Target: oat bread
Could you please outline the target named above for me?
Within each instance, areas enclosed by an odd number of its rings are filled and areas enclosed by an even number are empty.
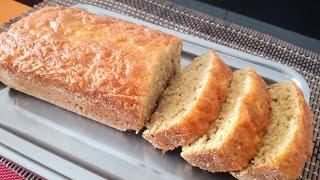
[[[281,179],[286,180],[298,178],[305,164],[309,159],[312,153],[312,119],[313,119],[311,111],[305,100],[301,91],[293,81],[286,81],[269,86],[269,90],[271,99],[271,105],[272,111],[270,123],[266,136],[264,137],[262,145],[257,156],[252,160],[250,165],[245,169],[239,172],[232,174],[239,179]]]
[[[226,99],[228,92],[228,86],[230,82],[232,74],[230,68],[219,58],[215,52],[212,51],[207,54],[197,57],[189,66],[184,69],[172,80],[162,96],[159,106],[151,118],[151,122],[147,124],[147,130],[143,132],[143,137],[152,143],[155,147],[166,151],[171,150],[179,146],[189,144],[197,138],[207,133],[211,124],[218,116],[220,112],[220,104]]]
[[[156,104],[158,98],[170,79],[180,67],[181,40],[173,36],[119,19],[97,15],[80,9],[56,7],[48,7],[31,14],[11,26],[9,30],[0,35],[0,80],[8,86],[51,103],[121,130],[133,130],[138,131],[144,126]]]
[[[265,82],[259,77],[253,69],[249,68],[248,69],[238,70],[233,73],[233,78],[229,90],[229,95],[226,101],[222,106],[222,111],[219,119],[214,122],[211,127],[208,135],[205,135],[194,142],[191,145],[183,147],[181,155],[185,159],[192,165],[211,172],[223,172],[243,169],[257,153],[263,137],[266,133],[270,117],[270,101],[269,96]]]

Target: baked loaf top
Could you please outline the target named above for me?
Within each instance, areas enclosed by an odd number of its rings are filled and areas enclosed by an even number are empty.
[[[152,81],[152,75],[156,68],[157,61],[168,52],[172,44],[179,44],[181,40],[173,36],[119,19],[97,15],[80,9],[56,7],[48,7],[31,14],[11,26],[9,30],[0,35],[0,68],[14,74],[19,73],[45,84],[49,84],[72,93],[78,93],[87,97],[97,99],[105,103],[112,109],[124,109],[118,107],[127,107],[124,112],[137,116],[141,115],[143,99],[150,90],[150,85]]]

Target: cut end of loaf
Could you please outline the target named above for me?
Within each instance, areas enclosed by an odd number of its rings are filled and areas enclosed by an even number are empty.
[[[271,163],[276,163],[276,157],[286,150],[290,143],[294,137],[297,130],[297,125],[295,121],[299,113],[297,98],[294,94],[296,94],[295,91],[291,83],[285,84],[286,83],[281,83],[274,86],[270,86],[269,91],[271,95],[271,102],[272,112],[271,117],[272,121],[270,123],[267,135],[264,137],[263,144],[259,151],[259,153],[252,162],[254,166],[259,166],[260,164]]]
[[[305,101],[299,88],[291,81],[286,81],[269,86],[269,91],[271,99],[271,106],[272,110],[270,124],[267,133],[264,138],[258,154],[251,162],[251,164],[245,169],[239,172],[234,173],[235,176],[241,179],[248,179],[245,177],[257,178],[261,177],[275,179],[273,178],[282,179],[297,179],[305,163],[309,159],[312,148],[312,123],[311,125],[312,116],[309,108]]]
[[[206,135],[196,141],[189,146],[183,147],[182,156],[190,163],[201,168],[213,172],[220,172],[231,171],[243,168],[247,165],[252,157],[256,154],[262,138],[266,130],[269,118],[269,98],[266,86],[262,79],[255,73],[255,71],[249,68],[250,69],[238,70],[233,73],[233,77],[229,91],[230,92],[226,102],[222,106],[222,111],[219,119],[215,121],[212,125],[208,135]]]
[[[176,74],[176,73],[180,71],[180,61],[181,51],[182,45],[180,40],[179,43],[175,44],[172,45],[162,57],[161,56],[156,66],[155,71],[153,75],[149,89],[150,89],[150,93],[145,96],[143,106],[141,117],[144,121],[143,120],[143,124],[141,124],[141,128],[144,127],[146,122],[150,120],[150,117],[158,103],[158,101],[165,88],[168,86],[169,82]]]
[[[219,101],[217,95],[217,87],[219,87],[221,91],[226,91],[228,82],[231,76],[230,70],[218,57],[208,53],[197,58],[187,67],[183,70],[171,81],[169,86],[165,91],[159,105],[150,122],[147,126],[147,130],[143,134],[144,138],[151,142],[155,147],[164,150],[164,151],[171,150],[181,145],[187,144],[191,142],[201,135],[207,132],[211,122],[219,115]],[[222,81],[218,81],[215,77],[218,75]]]

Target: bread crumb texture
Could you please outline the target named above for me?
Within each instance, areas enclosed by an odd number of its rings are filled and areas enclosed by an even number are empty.
[[[153,143],[156,147],[166,151],[191,142],[201,135],[205,134],[208,130],[213,120],[214,120],[218,117],[220,110],[220,103],[225,100],[227,92],[227,87],[231,78],[231,71],[218,57],[213,51],[197,58],[188,66],[184,69],[171,81],[169,86],[165,91],[161,98],[160,103],[156,111],[153,115],[149,124],[147,124],[147,129],[143,134],[145,138]]]
[[[301,172],[305,164],[310,158],[312,151],[312,114],[309,107],[305,101],[301,91],[293,81],[286,81],[275,84],[269,86],[269,91],[271,99],[271,106],[272,110],[270,124],[267,133],[264,137],[258,155],[252,160],[250,165],[242,171],[233,173],[234,176],[240,179],[297,179]]]
[[[233,77],[229,91],[229,95],[226,101],[222,106],[222,111],[218,120],[212,123],[209,133],[191,144],[191,145],[183,147],[181,155],[190,163],[203,169],[213,172],[222,172],[242,169],[243,167],[247,166],[250,161],[257,153],[262,140],[263,135],[266,133],[270,117],[270,101],[266,85],[263,80],[259,77],[253,69],[249,68],[248,69],[238,70],[233,73]]]

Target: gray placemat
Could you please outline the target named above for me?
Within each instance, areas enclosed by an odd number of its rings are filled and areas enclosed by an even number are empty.
[[[20,16],[13,19],[9,22],[0,27],[0,32],[7,30],[12,23],[18,20],[22,17],[35,10],[47,6],[70,6],[79,3],[85,3],[128,15],[169,28],[195,36],[226,46],[251,54],[265,58],[272,61],[287,65],[302,74],[309,84],[311,91],[310,105],[314,114],[314,129],[313,136],[314,148],[311,162],[307,163],[300,178],[316,180],[320,178],[320,155],[319,157],[320,137],[319,129],[320,121],[320,55],[265,34],[224,21],[178,5],[166,1],[158,0],[93,0],[55,0],[49,1],[47,0],[37,5],[33,8]]]

